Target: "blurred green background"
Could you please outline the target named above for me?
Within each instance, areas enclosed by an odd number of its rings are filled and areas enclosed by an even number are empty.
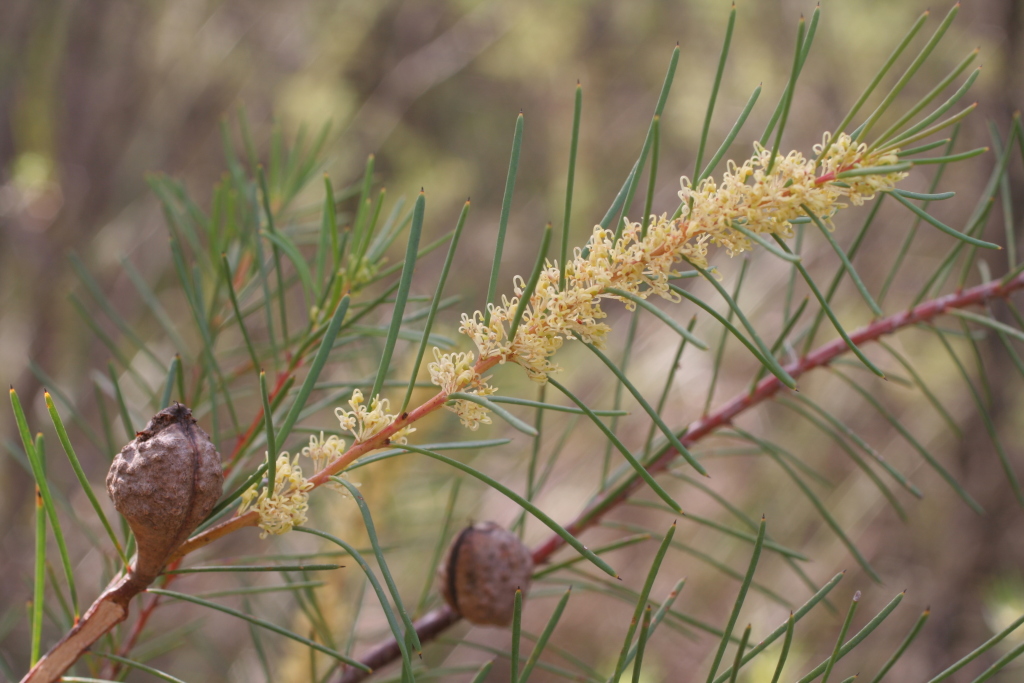
[[[266,154],[274,125],[291,139],[303,123],[313,129],[332,121],[325,169],[337,185],[358,178],[368,153],[376,154],[376,177],[393,198],[427,190],[427,238],[451,229],[466,197],[473,200],[459,271],[448,291],[466,296],[465,311],[480,307],[498,217],[516,114],[525,113],[525,136],[501,287],[530,266],[543,223],[561,221],[574,90],[579,79],[585,98],[571,233],[580,244],[603,213],[638,154],[674,44],[681,46],[680,65],[663,120],[656,212],[674,210],[679,176],[690,175],[730,4],[708,0],[613,0],[474,2],[468,0],[229,2],[198,0],[6,0],[0,4],[0,370],[43,425],[41,380],[27,368],[31,359],[79,404],[91,401],[93,379],[104,372],[109,355],[69,304],[69,292],[85,296],[68,258],[77,253],[127,320],[145,312],[119,261],[127,257],[159,292],[173,286],[162,216],[145,180],[149,172],[181,177],[202,205],[224,170],[220,126],[244,108],[260,152]],[[987,443],[976,445],[982,427],[962,400],[967,444],[947,443],[945,454],[990,515],[978,518],[929,478],[926,502],[910,505],[911,522],[857,510],[846,517],[886,576],[886,586],[872,586],[861,576],[845,589],[865,589],[867,605],[881,605],[907,584],[913,589],[887,638],[897,639],[928,603],[936,614],[906,664],[933,672],[988,636],[1002,611],[1023,600],[1024,522]],[[796,95],[783,149],[808,149],[840,119],[922,9],[933,7],[932,27],[948,9],[923,0],[825,0],[818,36]],[[968,0],[937,54],[909,90],[920,96],[976,46],[985,67],[970,96],[981,104],[966,126],[958,149],[988,144],[987,119],[1003,131],[1022,98],[1022,11],[1016,0]],[[808,0],[740,0],[732,52],[710,137],[716,146],[757,84],[764,92],[731,158],[746,158],[788,78],[797,20],[816,6]],[[0,591],[0,636],[15,628],[30,594],[31,480],[10,458],[0,460],[0,575],[11,577]],[[810,523],[791,536],[816,548],[811,573],[819,581],[852,563],[835,544],[817,543]],[[994,414],[1014,440],[1011,455],[1020,456],[1020,402],[996,376]],[[988,173],[992,159],[948,175],[946,185],[968,198],[951,215],[965,216]],[[671,671],[709,646],[683,639],[652,656],[652,671]],[[191,680],[248,679],[215,657],[190,653]],[[749,498],[749,512],[788,507],[742,475],[732,489]],[[695,597],[695,611],[721,616],[735,587],[728,584]],[[24,662],[24,633],[0,642],[9,661]],[[98,486],[106,466],[105,453],[80,452]],[[583,608],[567,622],[561,644],[571,646],[574,628],[586,633],[587,611]],[[698,415],[702,400],[683,400],[676,423]],[[0,434],[7,443],[15,436],[7,411],[0,411]],[[394,491],[416,490],[396,469]],[[992,258],[993,272],[1005,272],[1005,262]],[[768,610],[762,616],[773,624],[780,612]],[[893,249],[877,235],[879,250]],[[906,215],[892,212],[895,227]]]

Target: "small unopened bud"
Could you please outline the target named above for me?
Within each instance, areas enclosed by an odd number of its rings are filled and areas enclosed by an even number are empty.
[[[516,535],[492,522],[484,522],[467,527],[455,538],[438,572],[441,593],[449,605],[469,622],[479,625],[507,626],[512,622],[516,588],[526,592],[533,572],[532,554]]]
[[[156,414],[142,431],[115,457],[106,479],[107,488],[115,507],[126,519],[136,539],[138,549],[136,561],[130,572],[131,577],[144,585],[151,583],[162,570],[168,559],[210,512],[223,492],[223,477],[220,456],[209,437],[196,423],[187,407],[176,403]]]

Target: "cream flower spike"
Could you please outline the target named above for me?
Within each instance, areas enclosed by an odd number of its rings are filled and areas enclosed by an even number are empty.
[[[838,178],[845,171],[890,166],[899,163],[898,149],[871,152],[844,133],[837,136],[827,133],[813,151],[823,157],[817,162],[796,151],[772,159],[772,152],[755,143],[753,156],[739,165],[730,161],[720,180],[704,178],[695,189],[688,177],[681,178],[681,214],[676,218],[652,215],[645,231],[641,223],[625,220],[620,234],[596,225],[585,251],[577,248],[565,268],[565,287],[558,287],[562,272],[556,264],[546,263],[512,340],[507,334],[526,285],[519,275],[513,280],[515,297],[489,306],[490,318],[485,326],[482,312],[462,316],[461,332],[472,338],[481,360],[511,361],[520,364],[531,379],[542,383],[559,368],[549,360],[568,338],[577,338],[602,348],[609,331],[600,300],[609,298],[623,301],[628,309],[635,309],[636,302],[610,291],[619,290],[641,299],[656,295],[677,303],[681,298],[668,287],[676,265],[684,261],[708,269],[708,246],[724,247],[731,257],[751,249],[755,243],[735,226],[751,233],[793,237],[793,222],[812,213],[831,229],[832,216],[849,202],[858,206],[881,192],[892,190],[907,174],[899,170]],[[471,390],[481,394],[478,375],[471,368],[473,354],[442,354],[435,348],[436,363],[430,365],[431,379],[446,393]],[[458,400],[452,408],[471,430],[489,421],[481,406]],[[495,390],[484,382],[489,394]]]

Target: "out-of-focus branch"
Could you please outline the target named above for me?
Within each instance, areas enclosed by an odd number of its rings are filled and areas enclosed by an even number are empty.
[[[918,323],[928,322],[952,309],[961,309],[1008,297],[1013,292],[1024,289],[1024,272],[1004,283],[998,280],[924,302],[914,308],[878,320],[851,333],[850,339],[859,346]],[[695,444],[718,428],[729,424],[739,415],[773,397],[784,386],[776,376],[767,376],[752,391],[738,395],[713,412],[692,423],[681,441],[687,447]],[[644,483],[635,473],[624,483],[597,500],[565,528],[573,535],[578,535],[599,522],[605,515],[624,501]],[[791,377],[797,378],[814,369],[828,365],[832,360],[849,352],[850,348],[841,337],[819,347],[804,357],[784,367]],[[421,642],[426,642],[441,633],[461,618],[447,606],[431,611],[414,624]],[[382,641],[359,659],[376,671],[401,656],[396,642],[392,637]],[[565,544],[564,539],[554,534],[533,550],[534,564],[544,563]],[[358,683],[371,674],[347,666],[332,683]],[[670,448],[646,468],[651,474],[663,471],[679,454]]]

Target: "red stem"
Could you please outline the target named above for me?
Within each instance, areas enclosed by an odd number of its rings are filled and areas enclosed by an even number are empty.
[[[994,281],[925,302],[911,309],[880,319],[849,334],[851,341],[859,346],[911,325],[929,321],[947,311],[982,304],[993,299],[1006,298],[1013,292],[1024,288],[1024,272],[1006,282]],[[691,446],[751,408],[771,398],[784,386],[778,378],[770,375],[761,380],[752,392],[739,394],[711,413],[693,422],[681,440],[684,446]],[[636,474],[628,482],[593,503],[565,527],[574,536],[597,524],[603,516],[627,499],[643,482]],[[795,379],[812,370],[827,365],[834,359],[848,352],[849,348],[843,339],[838,338],[821,346],[802,358],[786,366],[785,370]],[[446,605],[426,614],[414,624],[421,642],[429,641],[462,618]],[[395,640],[391,637],[383,641],[362,656],[361,661],[375,670],[396,660],[400,654]],[[560,536],[553,534],[533,550],[534,564],[545,562],[566,543]],[[332,683],[358,683],[371,674],[347,666]],[[656,473],[665,470],[678,454],[674,449],[669,449],[647,467],[649,472]]]

